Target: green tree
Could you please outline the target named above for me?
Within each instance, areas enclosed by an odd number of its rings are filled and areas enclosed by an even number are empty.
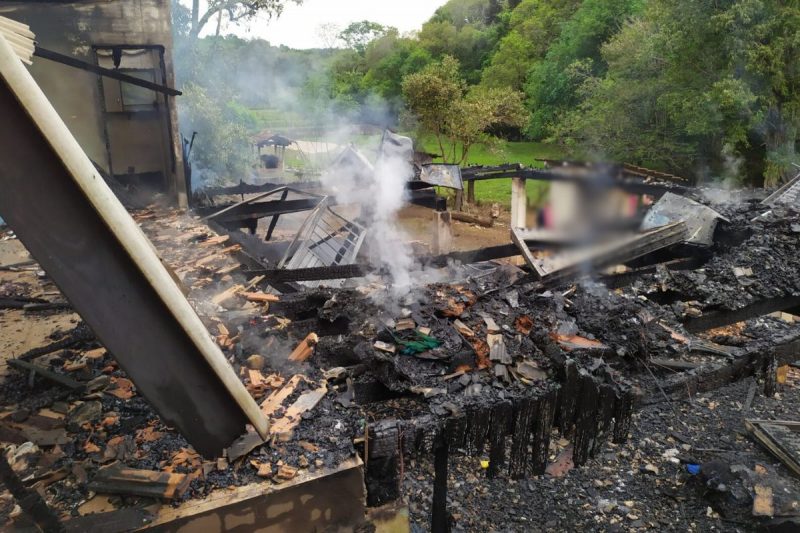
[[[409,111],[416,120],[421,135],[432,134],[438,143],[440,157],[446,162],[462,164],[467,160],[470,150],[474,145],[491,143],[496,138],[489,133],[492,128],[503,126],[520,127],[525,123],[526,115],[521,93],[505,89],[491,89],[476,87],[468,90],[465,80],[460,76],[458,60],[446,55],[441,61],[430,64],[417,73],[410,74],[404,78],[402,85],[404,95]]]
[[[679,0],[650,3],[640,17],[629,23],[603,47],[603,58],[609,69],[601,75],[586,77],[578,92],[582,102],[563,117],[555,136],[617,159],[647,164],[698,178],[746,178],[753,183],[775,183],[790,175],[796,147],[800,104],[800,65],[798,59],[800,8],[777,1],[740,0],[727,2]]]
[[[485,0],[451,0],[435,12],[434,16],[424,24],[418,34],[419,44],[436,59],[441,59],[447,54],[459,60],[462,75],[471,85],[480,82],[482,68],[489,58],[501,35],[501,17],[497,10],[497,6]]]
[[[338,34],[339,39],[344,43],[346,47],[355,50],[362,55],[365,53],[367,46],[370,42],[383,36],[393,29],[372,21],[365,20],[358,22],[354,22],[350,24]]]
[[[234,104],[221,105],[200,86],[193,84],[183,86],[183,96],[178,100],[182,126],[185,131],[195,131],[199,133],[192,152],[193,163],[200,174],[211,178],[210,181],[221,182],[227,179],[240,179],[246,176],[253,163],[250,137],[251,133],[248,126],[253,127],[245,110]]]
[[[528,73],[535,62],[544,58],[551,45],[559,37],[563,20],[568,19],[580,3],[580,0],[523,0],[518,5],[508,12],[508,31],[502,38],[493,52],[488,64],[482,73],[481,83],[489,87],[508,87],[518,90],[523,90]]]
[[[280,16],[286,1],[291,1],[297,4],[301,4],[303,0],[254,0],[244,1],[222,0],[208,0],[205,4],[205,9],[202,9],[200,0],[192,0],[190,29],[188,34],[196,39],[208,23],[216,16],[221,20],[225,18],[232,23],[238,23],[252,19],[259,14],[265,14],[269,16]]]
[[[362,86],[366,91],[375,93],[391,102],[402,98],[402,80],[407,75],[419,71],[432,61],[432,55],[422,47],[416,39],[399,37],[398,32],[394,30],[370,43],[366,50],[365,59],[366,72],[362,81]]]
[[[546,138],[551,134],[562,114],[580,103],[579,89],[588,76],[602,75],[606,68],[600,52],[602,44],[612,37],[625,21],[640,10],[643,0],[584,0],[564,24],[558,38],[549,48],[543,60],[534,64],[529,74],[525,89],[529,99],[529,106],[532,113],[529,134],[536,139]]]

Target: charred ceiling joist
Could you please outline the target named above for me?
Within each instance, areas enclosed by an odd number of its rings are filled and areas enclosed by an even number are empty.
[[[244,431],[249,422],[262,434],[267,434],[267,421],[157,257],[152,247],[105,183],[10,46],[0,36],[0,170],[0,183],[7,193],[0,196],[0,213],[112,354],[167,424],[174,425],[199,452],[210,457],[220,452]]]

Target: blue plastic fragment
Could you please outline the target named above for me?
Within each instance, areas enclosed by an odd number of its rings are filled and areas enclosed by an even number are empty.
[[[699,474],[701,470],[701,466],[697,464],[687,464],[686,467],[687,472],[692,475],[697,475]]]

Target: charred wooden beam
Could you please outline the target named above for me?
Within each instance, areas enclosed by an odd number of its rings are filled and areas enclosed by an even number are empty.
[[[514,479],[519,479],[527,476],[529,463],[528,456],[528,450],[534,428],[535,421],[538,414],[537,404],[537,400],[533,398],[523,398],[515,402],[514,407],[513,418],[514,430],[512,434],[512,442],[509,460],[509,476]]]
[[[64,54],[43,48],[37,45],[34,54],[35,56],[50,60],[64,65],[94,73],[106,77],[155,91],[170,96],[181,96],[182,92],[173,88],[128,75],[117,70],[105,68]]]
[[[366,448],[366,473],[365,480],[367,488],[367,505],[371,507],[379,506],[394,501],[400,497],[399,463],[399,433],[397,421],[391,420],[385,420],[369,426],[369,431]]]
[[[270,241],[272,237],[274,231],[276,227],[280,216],[279,214],[275,214],[270,222],[267,233],[265,239],[266,241]],[[288,188],[282,192],[280,200],[281,202],[286,201],[289,192]]]
[[[68,348],[81,343],[95,340],[95,334],[84,324],[82,323],[77,326],[65,334],[64,337],[47,345],[31,349],[19,355],[16,359],[26,361],[60,350]]]
[[[663,183],[649,183],[642,179],[622,179],[605,176],[600,181],[575,173],[562,172],[555,170],[547,170],[526,168],[519,170],[508,170],[488,171],[481,173],[466,173],[462,170],[462,179],[466,182],[482,180],[517,178],[545,181],[562,182],[570,182],[581,186],[592,187],[616,188],[634,194],[660,195],[670,191],[679,194],[684,194],[691,189],[687,186]],[[598,176],[602,175],[598,171]]]
[[[644,275],[653,274],[657,272],[660,265],[670,271],[691,270],[701,267],[706,259],[699,257],[685,257],[664,262],[660,262],[647,266],[640,266],[630,271],[618,274],[602,275],[596,279],[610,289],[622,288],[632,284]]]
[[[26,488],[6,459],[6,450],[3,450],[0,459],[0,481],[16,500],[21,508],[43,532],[61,532],[66,530],[63,525],[38,492]]]
[[[501,470],[505,463],[506,437],[509,432],[508,428],[513,419],[513,409],[511,401],[503,401],[492,407],[491,424],[491,429],[489,437],[490,446],[489,455],[489,467],[487,471],[487,476],[491,478],[495,477]]]
[[[632,422],[632,418],[636,396],[630,389],[619,393],[615,403],[614,418],[615,419],[612,441],[616,444],[620,444],[626,441],[630,432]]]
[[[533,475],[541,475],[545,473],[549,452],[550,437],[553,424],[556,404],[557,403],[558,389],[555,388],[537,402],[536,409],[534,415],[531,439],[531,454],[529,458],[529,463],[528,472]]]
[[[57,373],[38,365],[19,359],[8,359],[7,364],[23,371],[33,372],[51,381],[74,391],[79,391],[84,389],[85,385],[74,380],[64,375]]]
[[[237,222],[248,220],[252,220],[312,210],[319,205],[320,198],[302,198],[304,199],[278,200],[251,203],[235,206],[231,205],[222,209],[205,207],[194,210],[202,216],[216,219],[222,223]]]
[[[597,422],[599,415],[600,401],[598,384],[594,378],[588,375],[584,375],[580,379],[581,383],[579,396],[577,400],[577,409],[575,419],[575,432],[573,454],[573,461],[576,466],[582,466],[589,458],[594,447],[594,443],[597,435]]]
[[[449,447],[446,436],[442,435],[437,439],[438,443],[434,452],[434,474],[433,493],[431,511],[431,531],[434,533],[447,533],[450,531],[449,522],[449,514],[447,506],[448,460],[449,460]]]
[[[227,187],[210,187],[201,189],[198,193],[202,196],[212,198],[216,196],[240,195],[261,193],[273,191],[283,187],[290,186],[295,189],[303,190],[318,189],[323,185],[318,181],[280,182],[282,183],[269,182],[258,185],[251,184],[241,181],[238,185]]]
[[[304,281],[329,280],[336,279],[346,279],[366,276],[370,271],[367,267],[355,264],[349,265],[335,265],[327,267],[316,267],[293,269],[263,269],[249,270],[248,274],[253,275],[264,276],[266,281],[270,283],[277,282],[286,283]]]
[[[635,403],[645,405],[665,401],[664,394],[670,399],[680,399],[700,393],[715,390],[728,384],[751,376],[766,373],[768,365],[781,366],[797,360],[797,354],[800,350],[800,340],[792,339],[781,341],[772,347],[755,350],[737,357],[729,362],[711,364],[664,379],[661,383],[660,389],[650,391],[646,394],[637,397]]]
[[[141,496],[169,500],[181,497],[188,488],[191,478],[185,474],[126,468],[119,462],[99,470],[86,488],[99,492],[124,495]]]
[[[690,318],[684,321],[684,325],[688,332],[696,333],[732,324],[776,312],[783,311],[800,306],[800,296],[795,296],[765,299],[736,310],[720,310],[708,312],[697,318]]]

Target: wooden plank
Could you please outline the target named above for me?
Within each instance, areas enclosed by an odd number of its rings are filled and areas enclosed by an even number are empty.
[[[211,237],[204,241],[200,243],[200,247],[208,247],[226,243],[230,239],[230,235],[216,235],[218,236]]]
[[[302,414],[314,408],[320,402],[327,392],[327,387],[323,386],[303,394],[287,409],[284,416],[273,423],[270,429],[270,433],[277,436],[280,441],[287,441],[291,439],[293,429],[300,423]]]
[[[243,266],[237,263],[223,267],[213,272],[215,275],[222,276],[229,274],[241,268]]]
[[[201,531],[215,531],[220,529],[220,524],[234,524],[228,530],[244,523],[243,530],[286,531],[287,523],[292,525],[291,531],[310,531],[324,529],[329,526],[335,529],[348,524],[351,517],[360,520],[364,517],[363,490],[363,463],[357,455],[332,468],[308,469],[301,470],[294,478],[279,485],[262,481],[239,487],[216,489],[206,497],[183,502],[177,506],[164,506],[159,509],[153,522],[142,525],[142,530]],[[322,518],[313,521],[309,518],[316,513]],[[295,494],[294,498],[287,499],[289,494]],[[308,501],[308,494],[315,496]],[[330,516],[325,510],[332,510]]]
[[[521,236],[519,230],[513,227],[510,231],[512,241],[517,247],[526,263],[536,278],[537,279],[541,279],[546,275],[546,271],[537,263],[524,240]]]
[[[470,337],[470,338],[475,336],[475,332],[460,320],[456,319],[453,323],[454,328],[462,335],[466,337]]]
[[[489,334],[487,337],[487,345],[489,346],[490,352],[489,357],[490,361],[502,363],[504,365],[510,365],[512,362],[512,357],[508,352],[505,344],[503,334]]]
[[[220,305],[234,296],[243,290],[243,285],[235,285],[230,287],[224,291],[212,297],[212,302],[216,305]]]
[[[745,419],[745,426],[747,430],[751,432],[756,439],[774,455],[791,471],[796,475],[800,477],[800,462],[793,452],[797,455],[798,451],[784,448],[784,445],[796,443],[800,443],[800,421],[767,420]],[[791,442],[783,443],[772,436],[762,425],[781,426],[793,434],[791,437]]]
[[[282,388],[275,391],[262,402],[260,406],[262,413],[268,417],[272,415],[282,403],[287,398],[291,395],[299,384],[301,380],[305,380],[304,376],[298,374],[293,376],[289,380]]]
[[[501,332],[501,328],[497,324],[493,318],[487,314],[482,314],[482,317],[486,325],[487,333],[492,334],[497,334]]]
[[[106,493],[150,497],[169,500],[181,497],[188,488],[191,480],[189,475],[184,474],[153,471],[128,468],[119,463],[115,463],[107,467],[100,469],[88,485],[89,490]]]
[[[35,55],[52,61],[114,79],[171,96],[180,96],[182,92],[170,87],[165,86],[126,74],[117,70],[105,68],[85,61],[37,46],[35,51]]]
[[[668,359],[666,358],[659,358],[651,357],[648,361],[656,366],[679,371],[693,370],[702,366],[701,364],[688,361]]]
[[[295,349],[289,356],[289,361],[302,362],[308,360],[313,353],[315,347],[319,340],[318,335],[312,331],[306,337]]]
[[[247,299],[245,300],[258,303],[272,303],[280,301],[280,299],[277,295],[269,294],[261,292],[245,292],[241,294]]]

